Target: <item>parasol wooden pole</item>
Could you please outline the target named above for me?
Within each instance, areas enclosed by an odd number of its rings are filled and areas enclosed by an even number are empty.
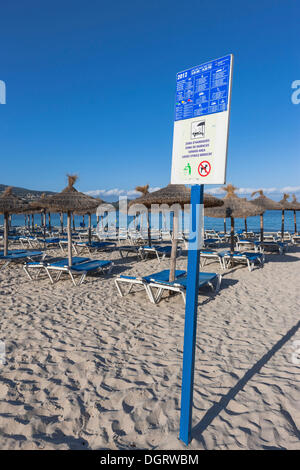
[[[235,218],[231,217],[231,230],[230,232],[231,236],[230,241],[231,239],[230,244],[230,250],[232,255],[234,251],[234,219]]]
[[[49,211],[48,216],[48,224],[49,232],[51,232],[51,214]]]
[[[46,209],[44,209],[43,212],[43,227],[44,243],[44,249],[46,249]]]
[[[44,210],[43,213],[43,225],[44,239],[46,238],[46,210]]]
[[[282,217],[281,232],[281,241],[283,241],[284,237],[284,208],[282,211]]]
[[[178,236],[178,212],[176,209],[174,212],[173,222],[172,243],[171,256],[170,261],[170,265],[169,282],[173,282],[175,279],[176,259],[177,254]]]
[[[150,212],[148,208],[147,213],[147,226],[148,240],[148,244],[151,248],[151,238],[150,221]]]
[[[89,222],[88,229],[88,243],[91,244],[91,215],[89,212],[88,217]]]
[[[67,229],[68,247],[68,265],[69,267],[72,266],[72,236],[71,223],[71,219],[72,215],[70,211],[68,211],[67,214]]]
[[[245,232],[247,233],[248,232],[247,225],[247,218],[244,219],[245,223]]]
[[[4,213],[4,256],[7,256],[8,252],[8,227],[9,215],[6,211],[6,213]]]
[[[24,228],[26,228],[27,222],[27,214],[24,214]]]
[[[296,235],[297,232],[297,225],[296,214],[296,210],[292,211],[294,212],[294,229]]]
[[[27,228],[29,232],[30,230],[30,214],[28,214],[27,223]]]
[[[31,218],[32,226],[32,232],[34,232],[34,214],[32,214],[32,220]]]
[[[226,234],[226,218],[224,218],[224,234]]]
[[[61,230],[61,234],[63,233],[64,229],[63,217],[63,213],[61,211],[60,216],[60,220]]]
[[[263,222],[263,214],[260,214],[260,240],[262,244],[264,240],[264,235],[263,231],[264,233]]]

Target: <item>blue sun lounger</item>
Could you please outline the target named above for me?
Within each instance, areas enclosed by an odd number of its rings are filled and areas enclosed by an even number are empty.
[[[61,240],[60,238],[56,238],[52,237],[53,238],[41,238],[37,239],[37,241],[41,246],[45,246],[49,247],[59,245],[59,244]]]
[[[19,237],[19,241],[22,247],[26,248],[26,245],[30,247],[30,248],[34,248],[34,244],[36,244],[40,245],[38,241],[37,237],[27,235],[29,236],[21,236]]]
[[[68,266],[68,258],[64,258],[58,257],[54,258],[49,258],[34,262],[28,262],[24,264],[23,268],[28,277],[32,280],[37,279],[43,270],[48,276],[51,282],[53,283],[52,277],[51,277],[46,269],[47,266],[52,264],[53,266],[62,267]],[[84,262],[91,260],[89,258],[77,257],[73,257],[72,260],[73,265]],[[35,278],[32,275],[32,271],[38,272]]]
[[[2,253],[0,256],[0,260],[3,260],[4,262],[0,269],[1,270],[8,266],[11,262],[23,262],[27,260],[32,260],[38,257],[42,259],[45,255],[44,253],[40,251],[20,250],[13,250],[10,252],[5,256]]]
[[[156,280],[162,282],[169,280],[169,270],[164,270],[157,273],[148,276],[140,277],[129,276],[121,275],[115,279],[115,283],[119,294],[123,297],[128,294],[132,291],[133,286],[141,286],[146,292],[149,298],[152,303],[156,303],[151,290],[149,289],[149,285],[151,282]],[[186,274],[186,271],[180,270],[175,270],[175,280]],[[126,293],[122,288],[125,284],[129,285],[129,289]]]
[[[220,252],[210,249],[201,249],[200,252],[200,266],[202,267],[206,264],[207,260],[214,260],[219,262],[221,269],[225,269],[225,266],[223,260],[224,252]]]
[[[116,244],[115,242],[93,241],[91,241],[91,243],[87,242],[76,242],[73,244],[75,251],[77,247],[78,248],[87,249],[90,254],[93,251],[100,251],[113,248],[117,245]]]
[[[85,278],[88,274],[93,274],[97,272],[105,273],[109,274],[113,267],[113,262],[106,260],[89,260],[91,261],[84,262],[76,265],[69,268],[69,273],[74,285],[79,285],[84,282]],[[80,281],[76,284],[73,274],[81,274]]]
[[[121,258],[126,258],[128,257],[130,253],[132,253],[141,259],[143,258],[142,253],[140,250],[140,247],[137,245],[122,245],[118,247],[119,252],[121,256]]]
[[[183,275],[185,276],[180,277],[173,282],[163,281],[151,278],[148,288],[151,293],[152,298],[154,299],[154,303],[158,303],[161,299],[162,295],[165,290],[173,292],[177,292],[181,294],[185,304],[186,301],[187,275]],[[208,285],[217,293],[220,289],[222,277],[220,274],[214,273],[199,272],[199,283],[198,287],[199,289]],[[152,290],[155,289],[156,293]]]
[[[70,276],[72,281],[75,286],[83,283],[87,274],[98,272],[104,273],[105,271],[110,272],[113,266],[112,261],[98,260],[91,260],[90,258],[78,257],[72,257],[72,267],[68,267],[68,258],[65,258],[57,260],[45,260],[40,263],[27,263],[24,265],[24,269],[29,278],[34,279],[29,272],[30,269],[38,269],[37,279],[42,269],[46,272],[52,284],[60,279],[63,273],[68,273]],[[74,274],[81,274],[80,281],[76,284],[74,277]],[[57,276],[54,280],[52,273],[56,272]]]
[[[263,253],[243,252],[237,252],[235,251],[232,255],[230,251],[229,251],[225,253],[223,253],[223,259],[224,265],[227,269],[228,268],[230,264],[235,264],[233,263],[242,264],[247,264],[249,271],[251,272],[254,267],[254,264],[258,263],[259,267],[263,267],[265,258]]]
[[[79,254],[79,249],[87,249],[89,253],[92,253],[92,251],[98,251],[116,247],[116,242],[110,242],[92,241],[91,243],[83,241],[73,240],[72,245],[76,254]],[[61,239],[59,245],[62,251],[63,253],[64,251],[64,247],[66,247],[68,243],[68,241],[64,239],[62,241]]]
[[[158,245],[154,245],[152,246],[142,246],[138,249],[140,249],[141,256],[143,259],[147,259],[150,253],[151,254],[155,254],[159,262],[165,258],[166,256],[171,254],[172,246],[170,245],[162,246]],[[180,247],[178,247],[177,250],[177,256],[178,258],[181,254],[181,250],[182,251]]]
[[[237,237],[236,247],[238,251],[239,250],[243,247],[250,249],[254,248],[255,252],[257,252],[261,251],[261,245],[260,241],[252,239],[245,239]]]
[[[20,237],[19,235],[8,235],[8,237],[7,237],[9,241],[19,241]]]
[[[285,254],[288,248],[287,243],[279,241],[263,241],[262,245],[261,243],[262,249],[263,251],[272,252],[277,252],[281,255]]]
[[[15,249],[13,250],[8,250],[8,253],[6,254],[11,255],[9,254],[23,253],[29,250],[23,249]],[[4,250],[0,250],[0,257],[3,257],[4,253]]]
[[[204,243],[203,241],[205,247],[216,246],[218,246],[222,240],[218,238],[208,238],[204,239]]]

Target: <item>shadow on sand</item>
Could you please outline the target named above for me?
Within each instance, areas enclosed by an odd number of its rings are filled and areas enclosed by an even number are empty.
[[[204,441],[201,435],[212,422],[227,406],[230,402],[260,370],[291,338],[297,332],[300,327],[300,321],[290,329],[278,342],[251,367],[237,383],[234,387],[230,389],[228,393],[221,398],[219,402],[214,404],[205,414],[201,420],[192,430],[192,438],[202,442]]]

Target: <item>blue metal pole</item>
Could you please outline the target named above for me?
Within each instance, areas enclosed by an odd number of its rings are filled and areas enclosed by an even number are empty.
[[[191,189],[190,229],[188,257],[187,287],[186,298],[185,321],[184,338],[181,401],[180,432],[179,437],[187,446],[191,440],[192,416],[193,397],[194,375],[195,351],[197,319],[197,312],[199,281],[199,265],[200,253],[199,255],[201,230],[199,220],[203,203],[203,191],[204,185],[194,185]]]

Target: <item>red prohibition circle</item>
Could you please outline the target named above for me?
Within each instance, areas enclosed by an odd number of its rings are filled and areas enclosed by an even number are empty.
[[[203,161],[199,164],[198,168],[198,172],[201,177],[205,177],[208,176],[211,170],[211,166],[209,162],[207,161]],[[201,172],[201,168],[203,172],[202,174]],[[203,165],[206,164],[208,164],[207,165]],[[208,165],[208,167],[206,166]]]

